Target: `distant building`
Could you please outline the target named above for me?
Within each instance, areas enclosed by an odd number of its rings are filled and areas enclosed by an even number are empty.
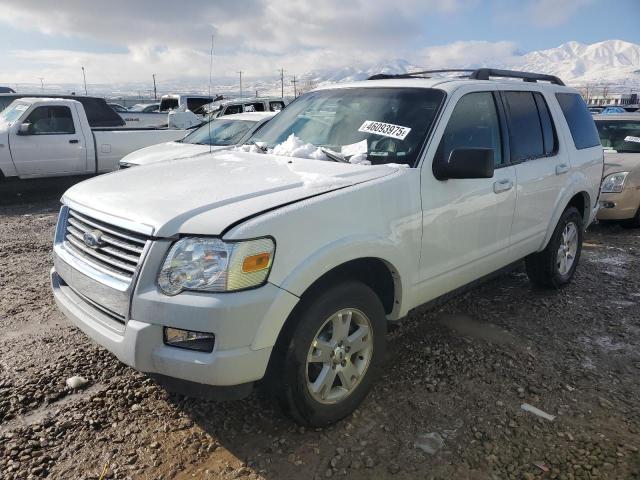
[[[590,95],[587,101],[588,105],[592,106],[609,105],[634,105],[638,103],[638,94],[634,93],[608,93],[605,95]]]

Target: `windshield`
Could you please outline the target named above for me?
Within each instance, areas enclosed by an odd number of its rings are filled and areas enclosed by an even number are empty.
[[[6,123],[10,125],[20,118],[25,111],[29,108],[29,104],[21,102],[14,102],[9,106],[0,112],[0,122]]]
[[[417,163],[419,153],[445,95],[440,90],[420,88],[376,88],[345,88],[315,91],[302,96],[288,106],[256,134],[251,137],[252,142],[262,142],[269,149],[285,142],[292,134],[303,143],[326,148],[345,157],[364,155],[370,164],[401,163],[414,167]]]
[[[225,119],[216,119],[202,126],[190,134],[182,140],[183,143],[192,144],[211,145],[224,146],[237,144],[244,136],[257,122],[247,120]]]
[[[640,153],[640,118],[637,120],[597,120],[596,124],[602,145],[606,149],[612,149],[622,153]]]

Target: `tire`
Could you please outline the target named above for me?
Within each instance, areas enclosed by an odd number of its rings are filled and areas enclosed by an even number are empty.
[[[570,282],[578,265],[581,254],[584,230],[582,217],[575,207],[568,207],[561,216],[550,240],[543,251],[529,255],[525,258],[526,272],[531,282],[535,285],[547,288],[558,289]],[[574,227],[577,242],[569,269],[566,262],[563,268],[561,257],[559,257],[561,245],[565,245],[563,234],[570,224]],[[568,263],[568,255],[565,259]]]
[[[297,308],[291,319],[293,328],[276,354],[280,358],[270,376],[276,394],[285,412],[301,425],[318,427],[330,425],[351,414],[366,397],[381,370],[385,354],[386,340],[386,320],[383,306],[377,295],[367,285],[354,281],[347,281],[321,291]],[[340,335],[345,327],[333,329],[338,323],[351,325],[347,338]],[[352,385],[350,390],[344,389],[343,378],[348,378]],[[359,343],[353,341],[356,337],[355,333],[362,335],[363,341]],[[366,344],[370,347],[355,351]],[[319,348],[311,347],[314,340]],[[308,359],[313,357],[314,361],[308,364]],[[337,341],[344,338],[342,346]]]

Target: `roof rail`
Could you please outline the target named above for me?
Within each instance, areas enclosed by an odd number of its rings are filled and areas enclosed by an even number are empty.
[[[468,78],[478,80],[490,80],[491,77],[514,78],[521,79],[526,82],[548,81],[553,84],[564,86],[564,82],[556,76],[538,73],[486,68],[480,68],[478,69],[451,69],[429,70],[405,73],[403,74],[377,74],[369,77],[368,80],[392,79],[403,78],[431,78],[427,74],[438,73],[466,73],[466,75],[462,75],[458,78]]]
[[[492,77],[515,78],[523,79],[523,81],[528,82],[547,81],[553,84],[564,86],[564,82],[556,76],[552,75],[529,72],[485,68],[481,68],[474,71],[468,78],[480,80],[488,80]]]

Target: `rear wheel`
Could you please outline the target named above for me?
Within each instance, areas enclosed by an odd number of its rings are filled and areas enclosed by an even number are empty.
[[[367,286],[358,282],[347,282],[331,287],[303,305],[295,314],[295,326],[284,352],[280,353],[282,360],[274,376],[279,375],[277,393],[285,410],[300,424],[314,426],[324,426],[335,422],[352,413],[365,398],[381,369],[386,341],[386,320],[383,306],[376,294]]]
[[[581,215],[575,207],[569,207],[563,213],[546,248],[542,251],[528,256],[525,260],[527,274],[531,282],[539,286],[557,289],[570,282],[574,274],[578,264],[582,248],[583,236],[583,221]]]

